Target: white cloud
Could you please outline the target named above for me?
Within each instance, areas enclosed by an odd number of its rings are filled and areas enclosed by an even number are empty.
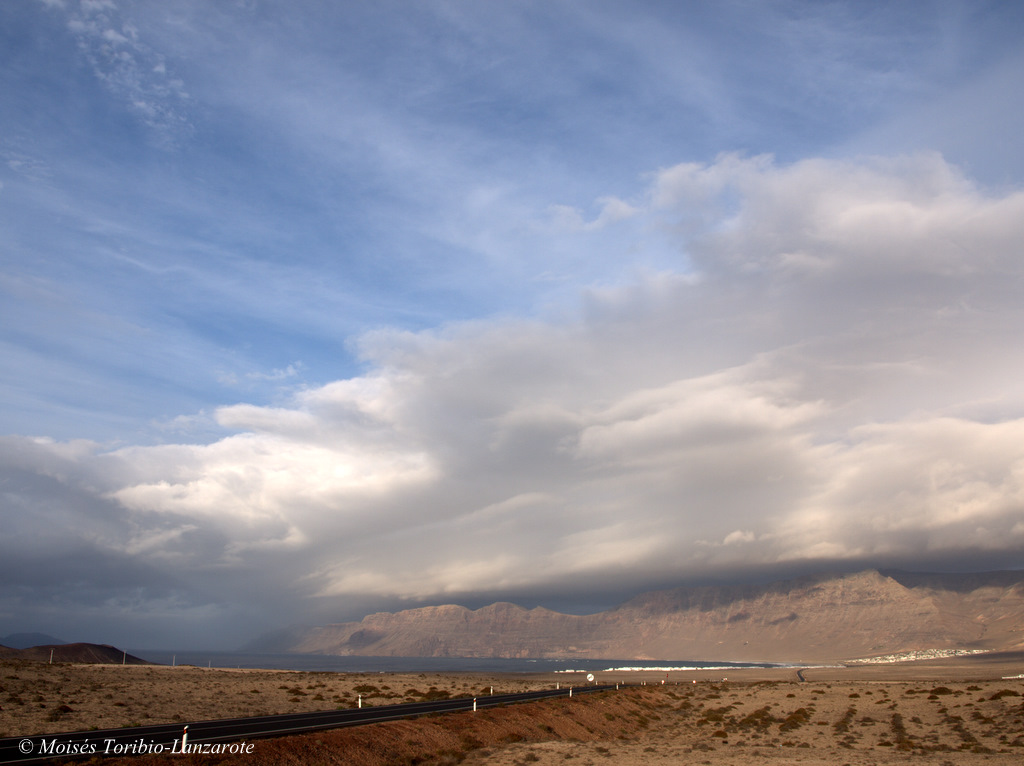
[[[755,536],[752,532],[745,530],[734,530],[725,537],[722,544],[725,545],[733,545],[754,542]]]
[[[286,366],[285,368],[275,369],[268,373],[256,372],[249,373],[246,377],[256,380],[280,381],[295,377],[300,374],[303,364],[300,362],[296,362]]]
[[[191,133],[192,128],[187,110],[190,98],[183,81],[169,75],[164,57],[140,37],[139,30],[134,24],[123,19],[119,7],[109,0],[82,0],[78,12],[68,10],[67,27],[76,36],[79,50],[91,68],[94,75],[110,92],[133,110],[153,131],[158,140],[168,146]]]
[[[788,557],[803,555],[807,543],[830,545],[834,555],[845,557],[881,553],[912,557],[929,552],[973,548],[984,550],[1018,550],[1024,541],[1017,523],[1024,511],[1024,419],[989,424],[936,416],[918,416],[902,421],[862,426],[849,432],[850,446],[835,449],[822,464],[823,478],[819,491],[808,494],[803,504],[785,517],[777,527],[780,538],[790,540]]]
[[[556,231],[597,231],[619,222],[636,216],[641,210],[616,197],[603,197],[596,200],[602,206],[596,217],[587,222],[584,212],[575,207],[564,205],[553,205],[549,207],[548,213],[551,226]]]
[[[591,422],[582,426],[575,453],[578,457],[608,461],[619,464],[640,460],[658,459],[665,461],[679,460],[683,453],[704,450],[728,443],[745,443],[758,438],[762,433],[781,433],[817,414],[820,409],[818,403],[787,400],[785,381],[757,379],[742,381],[743,374],[752,375],[749,371],[728,370],[703,377],[681,380],[656,390],[637,391],[604,411],[595,413]]]
[[[934,155],[856,162],[810,161],[779,167],[767,158],[722,157],[712,165],[669,168],[653,177],[647,207],[632,214],[666,230],[695,266],[695,273],[650,275],[630,285],[591,291],[575,320],[466,322],[422,333],[378,331],[361,338],[366,375],[300,391],[275,407],[242,404],[217,410],[217,423],[238,433],[206,445],[168,445],[103,451],[98,445],[31,442],[31,452],[5,457],[88,496],[114,501],[137,529],[123,549],[143,555],[167,545],[166,562],[201,535],[223,567],[242,571],[272,557],[293,594],[457,599],[460,594],[601,590],[628,582],[638,587],[704,573],[824,559],[905,564],[1024,549],[1024,398],[1017,383],[1023,375],[1020,246],[1024,239],[1024,195],[987,195]]]
[[[659,173],[650,196],[653,207],[667,211],[666,218],[694,240],[694,252],[703,268],[716,271],[724,267],[739,273],[786,270],[794,276],[852,276],[861,280],[875,274],[889,280],[905,275],[915,276],[996,273],[1004,268],[1019,271],[1019,231],[1013,220],[1024,210],[1024,193],[1018,192],[995,198],[987,197],[935,153],[911,157],[869,158],[859,163],[809,159],[786,167],[775,166],[767,156],[748,159],[726,154],[712,165],[685,164]]]
[[[109,10],[117,11],[115,3],[111,0],[81,0],[80,5],[83,12],[87,14],[94,14]]]

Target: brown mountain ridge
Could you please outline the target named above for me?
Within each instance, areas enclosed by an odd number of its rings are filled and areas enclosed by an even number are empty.
[[[286,647],[288,651],[341,655],[431,657],[580,658],[790,662],[840,660],[926,650],[968,650],[1007,651],[1024,649],[1024,571],[965,574],[922,574],[869,570],[851,574],[820,574],[762,585],[686,587],[641,594],[616,608],[591,615],[569,615],[542,608],[528,609],[509,603],[495,603],[474,611],[454,604],[370,615],[358,622],[339,623],[305,630]]]

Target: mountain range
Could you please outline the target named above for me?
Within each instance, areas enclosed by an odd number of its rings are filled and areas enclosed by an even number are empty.
[[[925,650],[973,650],[1008,651],[1024,649],[1024,571],[959,574],[928,574],[869,570],[851,574],[821,574],[761,585],[683,587],[645,593],[607,611],[586,615],[565,614],[539,607],[530,610],[504,601],[474,610],[455,605],[430,606],[391,613],[371,614],[361,620],[280,633],[278,650],[335,655],[432,657],[585,658],[790,662],[839,660]]]

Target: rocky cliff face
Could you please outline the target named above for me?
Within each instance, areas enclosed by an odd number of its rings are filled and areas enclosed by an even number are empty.
[[[520,657],[770,661],[810,661],[833,660],[926,649],[973,649],[1010,650],[1024,648],[1024,571],[959,576],[882,573],[873,570],[849,575],[819,575],[759,586],[681,588],[643,594],[610,611],[584,616],[563,614],[540,608],[528,610],[510,603],[497,603],[477,610],[451,605],[369,615],[361,621],[312,628],[288,648],[292,651],[344,655],[466,657]]]

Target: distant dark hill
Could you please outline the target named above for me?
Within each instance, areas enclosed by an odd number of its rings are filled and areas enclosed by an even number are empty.
[[[111,646],[86,643],[73,643],[69,644],[43,645],[22,649],[0,646],[0,659],[18,659],[43,662],[51,661],[90,664],[121,664],[144,665],[153,664]]]
[[[23,632],[19,633],[13,633],[6,636],[0,637],[0,645],[16,649],[25,649],[36,646],[65,644],[69,642],[44,633],[34,632]]]
[[[866,571],[852,574],[822,574],[762,585],[686,587],[642,594],[616,608],[596,614],[576,616],[500,602],[477,610],[448,605],[369,615],[361,621],[311,628],[287,649],[309,653],[374,656],[661,659],[665,660],[808,661],[840,660],[919,650],[968,650],[1011,651],[1024,649],[1024,571],[961,575]]]

